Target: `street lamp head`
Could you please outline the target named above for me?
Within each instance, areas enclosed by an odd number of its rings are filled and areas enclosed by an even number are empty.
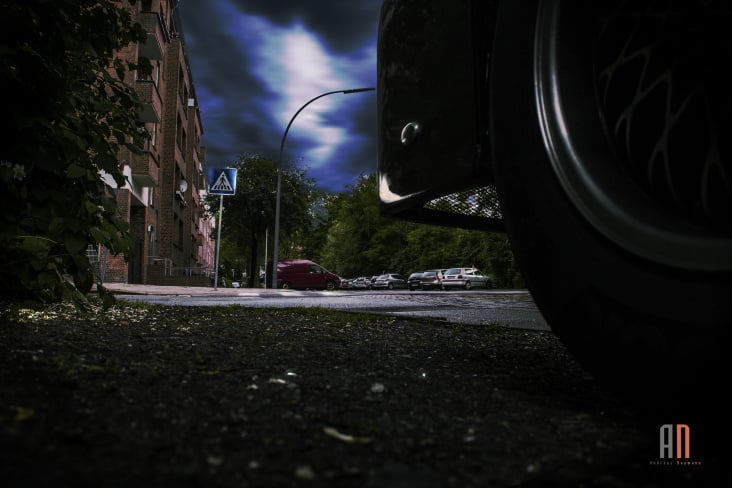
[[[343,94],[359,93],[362,92],[373,91],[376,89],[372,87],[369,88],[364,88],[350,89],[342,91]]]

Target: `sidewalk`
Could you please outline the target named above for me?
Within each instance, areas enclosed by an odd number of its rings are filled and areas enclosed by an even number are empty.
[[[208,296],[214,295],[221,296],[236,296],[244,292],[255,292],[263,294],[271,293],[280,294],[289,292],[292,290],[256,288],[252,289],[248,288],[228,288],[221,287],[217,288],[209,287],[177,286],[167,286],[119,283],[105,283],[103,286],[112,293],[117,294],[163,295],[175,295]]]

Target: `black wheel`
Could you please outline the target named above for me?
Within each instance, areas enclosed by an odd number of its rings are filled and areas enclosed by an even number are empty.
[[[589,372],[635,397],[666,404],[708,393],[703,378],[711,378],[728,368],[727,341],[732,320],[732,149],[722,135],[731,133],[732,98],[724,73],[732,55],[726,32],[731,12],[727,2],[575,1],[501,1],[491,68],[491,117],[494,169],[504,218],[513,250],[534,299],[553,330]]]
[[[472,287],[471,282],[467,280],[464,286],[465,290],[470,290]]]
[[[288,282],[283,282],[280,287],[282,289],[292,289],[292,285]]]
[[[330,280],[326,282],[326,289],[329,290],[335,290],[336,286],[334,281]]]

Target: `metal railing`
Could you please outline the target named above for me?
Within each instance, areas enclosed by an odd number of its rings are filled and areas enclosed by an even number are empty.
[[[212,276],[212,271],[206,266],[201,267],[172,267],[172,276]]]

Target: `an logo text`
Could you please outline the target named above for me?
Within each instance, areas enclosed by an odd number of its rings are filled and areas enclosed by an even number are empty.
[[[665,424],[660,427],[660,459],[689,459],[691,454],[690,449],[690,439],[691,431],[688,425],[684,424]]]

